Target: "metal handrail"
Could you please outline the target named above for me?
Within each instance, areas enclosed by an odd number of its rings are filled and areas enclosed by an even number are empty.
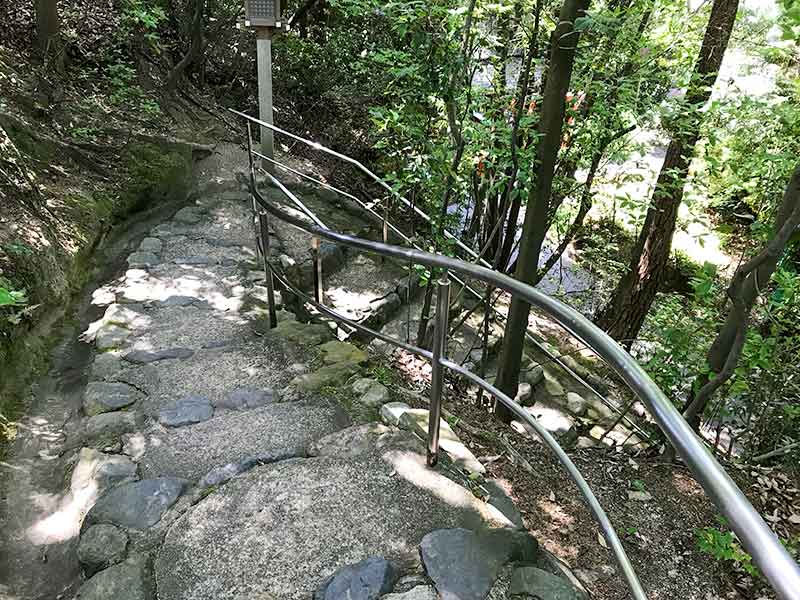
[[[634,359],[608,335],[575,310],[531,286],[489,268],[447,256],[365,239],[331,230],[288,214],[264,198],[259,191],[250,149],[250,191],[259,210],[262,236],[269,233],[265,221],[270,215],[317,238],[361,251],[459,274],[463,277],[475,279],[519,297],[545,313],[565,330],[591,349],[613,369],[646,406],[653,418],[677,452],[683,459],[718,510],[725,516],[744,547],[782,600],[800,600],[800,568],[748,500],[695,434],[674,406]],[[431,360],[435,369],[444,367],[465,377],[494,397],[537,433],[565,467],[595,516],[636,600],[645,600],[646,596],[617,535],[601,506],[577,468],[555,440],[534,417],[502,392],[478,376],[436,352],[429,353],[379,333],[381,339]],[[434,348],[447,336],[447,310],[438,310],[435,317]],[[310,302],[329,316],[359,329],[367,329],[323,305],[318,299]],[[435,461],[437,452],[438,420],[430,418],[429,457]],[[447,281],[440,279],[437,302],[438,307],[446,307]],[[431,416],[440,409],[441,394],[431,396]],[[264,257],[269,290],[275,269]],[[293,201],[298,200],[284,185],[278,188]],[[259,121],[241,113],[236,113],[252,121]],[[296,135],[274,128],[297,139]],[[262,240],[264,249],[269,246]],[[345,157],[351,163],[358,162]]]
[[[360,162],[318,143],[289,132],[272,124],[229,108],[230,112],[260,126],[285,135],[318,151],[325,153],[354,165],[371,179],[387,190],[404,205],[428,223],[432,222],[431,217],[392,188],[377,175]],[[526,330],[525,337],[551,362],[557,365],[579,384],[615,413],[642,438],[651,439],[651,435],[634,421],[626,417],[627,411],[616,406],[562,360]],[[386,212],[382,216],[373,208],[378,204],[377,200],[370,206],[351,194],[281,163],[256,151],[251,151],[254,155],[267,162],[302,178],[313,182],[356,202],[362,208],[383,222],[384,234],[384,242],[388,241],[385,233],[390,230],[406,243],[419,250],[424,249],[406,235],[397,227],[389,221]],[[492,268],[491,264],[447,230],[443,228],[445,237],[455,242],[456,246],[486,268]],[[476,299],[482,300],[483,296],[476,290],[454,275],[454,280]],[[489,308],[495,316],[501,320],[505,320],[506,315],[492,304]],[[272,177],[272,174],[266,171],[267,176]]]

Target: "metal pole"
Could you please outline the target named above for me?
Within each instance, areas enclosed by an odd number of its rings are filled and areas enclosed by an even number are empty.
[[[313,264],[313,272],[314,294],[315,300],[322,305],[324,302],[324,297],[322,285],[322,263],[320,253],[320,239],[316,237],[312,237],[312,249],[311,249]]]
[[[254,220],[257,214],[258,223],[258,227],[255,232],[257,251],[261,253],[268,295],[268,303],[269,325],[271,329],[277,327],[277,318],[274,294],[274,286],[272,272],[268,262],[269,256],[270,239],[269,232],[269,220],[268,213],[257,206],[255,196],[251,194],[252,200],[252,205]],[[255,185],[255,169],[252,150],[252,131],[249,121],[247,127],[247,131],[248,135],[247,140],[251,185]]]
[[[432,467],[436,465],[438,461],[439,440],[441,411],[444,376],[444,368],[440,361],[446,357],[446,340],[448,332],[450,284],[446,269],[437,283],[437,302],[434,327],[434,335],[432,353],[432,371],[429,418],[427,464]]]
[[[260,210],[259,215],[260,235],[262,242],[262,256],[267,290],[268,302],[269,324],[270,328],[277,328],[277,318],[274,293],[274,287],[272,271],[268,261],[269,257],[270,244],[269,221],[268,214]]]
[[[271,28],[261,27],[256,30],[257,40],[257,58],[260,120],[271,125],[273,124],[272,70],[272,64],[271,41],[273,33]],[[262,126],[260,130],[261,152],[267,157],[274,158],[274,134],[272,129]],[[262,160],[262,167],[272,173],[274,169],[273,164]]]

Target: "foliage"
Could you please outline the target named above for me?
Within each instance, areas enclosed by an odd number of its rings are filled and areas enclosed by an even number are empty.
[[[713,557],[718,561],[729,563],[751,576],[759,575],[758,569],[752,562],[752,558],[742,547],[732,531],[724,531],[715,527],[706,527],[696,530],[697,545],[700,551]]]

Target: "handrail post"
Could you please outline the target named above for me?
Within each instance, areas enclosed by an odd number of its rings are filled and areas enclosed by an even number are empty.
[[[259,211],[259,220],[262,256],[267,291],[268,301],[269,326],[271,329],[277,327],[277,317],[274,293],[274,286],[272,270],[269,264],[270,242],[269,224],[268,215],[265,211]]]
[[[320,239],[317,237],[313,237],[311,250],[312,256],[313,279],[314,289],[314,296],[316,301],[320,304],[324,304],[324,297],[322,283],[322,264],[320,248]]]
[[[444,378],[444,368],[440,361],[446,356],[446,342],[448,331],[450,291],[449,274],[445,269],[437,283],[437,301],[434,328],[434,335],[432,351],[432,371],[428,433],[428,441],[427,464],[432,467],[436,465],[438,461],[440,424]]]

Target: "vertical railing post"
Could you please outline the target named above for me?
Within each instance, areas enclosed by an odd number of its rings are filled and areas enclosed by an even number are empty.
[[[258,227],[255,232],[257,250],[262,256],[263,265],[267,289],[269,324],[270,328],[277,328],[277,318],[274,293],[274,285],[272,273],[268,260],[269,260],[270,239],[268,214],[258,205],[255,194],[256,184],[255,167],[252,149],[252,129],[249,121],[247,127],[248,159],[249,157],[251,198],[252,202],[253,218],[258,220]]]
[[[268,304],[269,324],[270,328],[276,328],[278,323],[275,303],[273,275],[269,264],[270,242],[269,223],[268,214],[262,210],[259,213],[259,222],[262,244],[262,257],[266,283],[268,300]]]
[[[446,355],[446,345],[449,323],[450,284],[447,271],[443,272],[437,283],[437,296],[434,329],[432,368],[428,436],[427,462],[430,467],[435,466],[438,460],[440,424],[444,381],[444,369],[440,361]]]
[[[324,303],[322,276],[322,264],[320,248],[320,239],[316,237],[312,237],[312,247],[311,251],[312,255],[314,294],[316,302],[320,304]]]

